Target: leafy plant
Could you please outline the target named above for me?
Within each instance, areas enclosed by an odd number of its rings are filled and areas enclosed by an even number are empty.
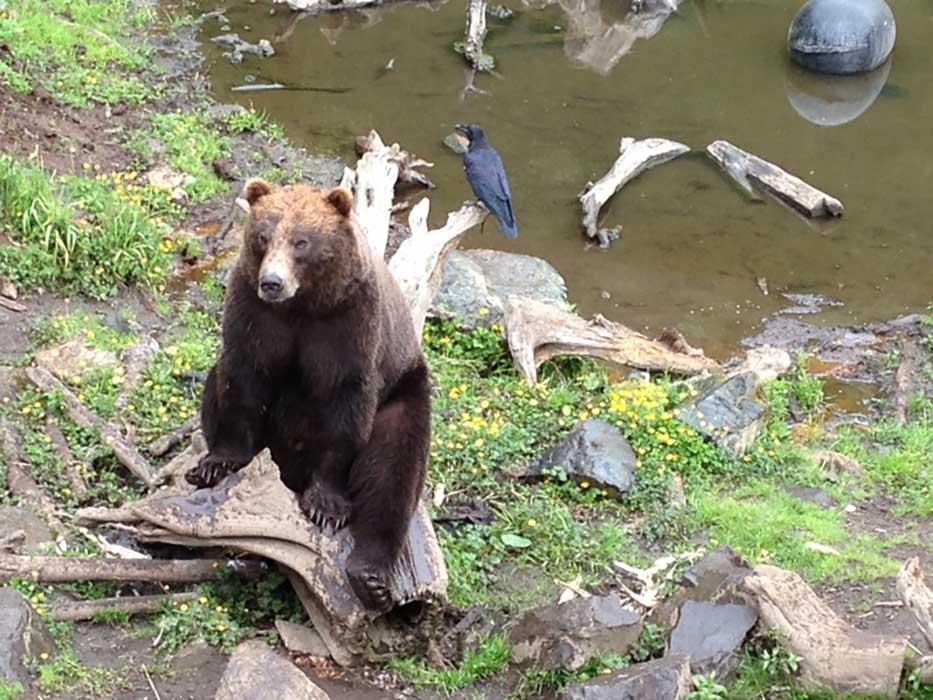
[[[688,700],[726,700],[728,689],[716,681],[714,674],[708,675],[693,675],[692,680],[694,690],[688,694]]]
[[[410,658],[389,660],[387,667],[403,676],[416,686],[431,687],[449,695],[470,685],[481,679],[494,675],[507,664],[511,655],[511,650],[504,635],[497,634],[486,638],[475,650],[467,652],[458,667],[453,669],[436,669],[429,666],[422,660]]]

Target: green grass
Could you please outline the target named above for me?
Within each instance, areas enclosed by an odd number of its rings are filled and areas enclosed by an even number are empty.
[[[152,20],[152,13],[148,6],[125,0],[98,2],[91,0],[16,0],[0,5],[0,45],[9,46],[9,55],[0,54],[0,81],[12,90],[25,93],[40,85],[67,104],[83,108],[92,102],[141,104],[151,93],[141,76],[147,63],[148,51],[129,37]]]
[[[474,650],[467,652],[459,665],[452,669],[438,669],[428,666],[423,660],[410,658],[395,659],[388,662],[387,666],[404,677],[416,686],[434,688],[445,694],[450,695],[498,672],[507,665],[511,655],[511,649],[504,635],[498,634],[487,638]]]
[[[271,140],[284,138],[284,131],[281,126],[271,121],[265,111],[258,111],[251,105],[249,109],[235,112],[227,116],[224,121],[228,129],[234,134],[249,133],[259,134]]]
[[[5,680],[0,680],[0,700],[17,700],[24,695],[25,690],[21,684],[17,682],[12,682]]]
[[[106,298],[116,293],[121,286],[135,284],[152,287],[164,277],[168,270],[169,258],[161,242],[166,229],[144,209],[121,199],[115,191],[107,187],[90,185],[95,181],[71,178],[62,179],[0,154],[0,208],[5,214],[1,225],[13,244],[0,246],[0,272],[22,288],[46,287],[68,294],[82,294],[94,298]]]

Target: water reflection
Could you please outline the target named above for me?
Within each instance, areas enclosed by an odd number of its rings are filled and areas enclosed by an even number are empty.
[[[785,79],[785,89],[788,101],[797,113],[805,119],[819,126],[838,126],[855,120],[871,106],[884,87],[893,61],[889,60],[874,71],[853,75],[838,75],[819,74],[789,63]]]

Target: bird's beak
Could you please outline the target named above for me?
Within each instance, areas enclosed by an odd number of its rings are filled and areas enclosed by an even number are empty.
[[[460,133],[464,135],[467,135],[468,131],[467,126],[462,124],[455,124],[455,130]]]

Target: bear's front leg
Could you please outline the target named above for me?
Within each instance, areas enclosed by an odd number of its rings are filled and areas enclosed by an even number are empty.
[[[346,567],[347,579],[365,607],[378,612],[386,612],[392,608],[391,580],[398,556],[406,540],[411,519],[422,493],[430,444],[430,384],[426,366],[419,365],[405,374],[394,389],[392,398],[380,408],[375,417],[370,438],[354,462],[350,475],[350,494],[352,505],[350,525],[355,542]]]
[[[333,453],[326,455],[325,464],[321,465],[315,473],[309,486],[304,490],[299,499],[299,505],[313,523],[325,531],[336,532],[344,527],[348,523],[351,513],[351,505],[347,491],[347,473],[352,460],[352,455],[345,457]]]
[[[206,488],[214,486],[230,474],[240,469],[251,461],[263,446],[260,442],[265,418],[271,398],[265,388],[269,383],[239,363],[233,363],[223,356],[220,362],[211,369],[205,384],[201,408],[203,433],[208,447],[208,453],[184,476],[187,482],[199,488]]]

